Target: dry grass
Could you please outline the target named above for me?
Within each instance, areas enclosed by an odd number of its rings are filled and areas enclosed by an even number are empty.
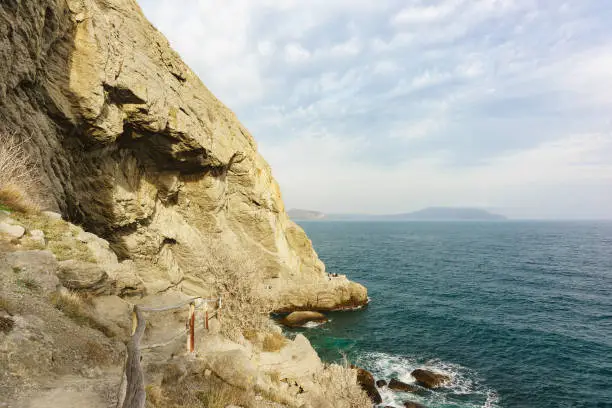
[[[36,291],[40,290],[41,287],[39,282],[35,279],[31,277],[27,276],[23,277],[19,277],[15,282],[18,286],[26,289],[32,291]]]
[[[198,400],[203,404],[202,407],[213,408],[224,408],[229,405],[241,406],[245,406],[251,401],[251,397],[247,392],[234,388],[224,383],[219,386],[214,387],[204,392],[198,393]]]
[[[287,340],[282,334],[277,332],[268,333],[264,338],[262,347],[263,351],[270,352],[276,352],[282,349],[286,344]]]
[[[3,310],[10,314],[12,314],[13,309],[13,305],[11,301],[8,299],[2,296],[0,296],[0,310]]]
[[[87,262],[94,262],[96,261],[91,251],[86,244],[76,239],[76,231],[68,222],[61,220],[55,220],[40,214],[15,214],[12,216],[29,230],[42,230],[48,243],[47,248],[53,252],[59,261],[71,259],[81,260]],[[35,249],[39,244],[28,244],[26,239],[25,247],[29,249]]]
[[[268,374],[269,377],[272,382],[278,385],[281,381],[281,375],[280,371],[276,370],[269,373]]]
[[[251,408],[255,400],[255,395],[253,392],[234,387],[226,383],[215,377],[204,377],[200,374],[186,376],[183,380],[178,383],[173,382],[169,383],[162,382],[162,386],[154,385],[147,386],[147,408],[224,408],[230,405],[234,405],[242,407]]]
[[[146,392],[146,406],[154,408],[155,407],[162,407],[166,406],[165,404],[166,398],[164,397],[162,388],[159,385],[151,384],[146,386],[145,390]]]
[[[335,401],[335,406],[339,408],[372,408],[372,403],[366,393],[357,383],[357,371],[350,368],[346,359],[342,365],[332,364],[316,375],[315,381],[320,385],[326,400]]]
[[[70,318],[77,323],[83,326],[87,326],[100,331],[108,337],[114,337],[115,335],[114,331],[97,319],[94,312],[86,298],[75,292],[67,291],[59,291],[53,293],[50,297],[51,304]]]
[[[0,134],[0,202],[4,208],[25,213],[38,212],[40,208],[39,190],[40,186],[39,180],[36,171],[36,167],[24,148],[24,142],[18,141],[15,135]]]
[[[180,265],[185,272],[195,275],[210,283],[216,295],[221,295],[223,299],[223,304],[221,312],[221,333],[233,340],[238,340],[242,337],[255,337],[257,332],[265,333],[270,332],[272,327],[269,316],[274,306],[257,294],[257,286],[262,278],[256,261],[242,253],[232,253],[230,249],[217,242],[211,240],[205,249],[196,251],[178,245],[174,250],[175,255]]]

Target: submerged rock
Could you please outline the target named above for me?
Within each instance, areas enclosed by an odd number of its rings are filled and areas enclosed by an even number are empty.
[[[441,373],[437,373],[430,370],[422,369],[415,369],[411,374],[418,382],[427,388],[436,388],[450,381],[450,376]]]
[[[409,384],[399,381],[395,379],[391,379],[389,383],[388,388],[396,391],[407,392],[416,392],[418,391],[418,387],[414,385]]]
[[[382,403],[382,398],[375,385],[375,381],[373,375],[368,371],[364,369],[357,367],[357,381],[361,388],[366,392],[368,396],[374,404],[378,404]]]
[[[309,311],[299,311],[291,313],[281,320],[282,324],[289,327],[301,327],[308,323],[312,322],[319,323],[324,323],[328,321],[327,317],[321,313],[317,312]]]
[[[403,403],[405,408],[426,408],[425,406],[419,403],[412,401],[406,401]]]

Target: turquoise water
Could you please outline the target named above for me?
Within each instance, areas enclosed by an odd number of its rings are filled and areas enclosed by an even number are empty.
[[[424,391],[416,395],[384,393],[385,403],[400,407],[403,400],[419,401],[429,407],[612,407],[612,222],[463,222],[453,223],[401,222],[301,222],[330,272],[345,273],[368,287],[372,302],[366,309],[356,312],[332,313],[329,325],[303,330],[326,360],[337,360],[343,352],[349,359],[371,370],[376,378],[396,377],[411,382],[409,372],[416,367],[427,366],[453,373],[451,385],[436,392]]]

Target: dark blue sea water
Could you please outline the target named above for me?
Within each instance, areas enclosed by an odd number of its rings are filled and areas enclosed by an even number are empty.
[[[412,382],[409,372],[416,367],[426,366],[452,373],[453,380],[449,387],[436,391],[424,391],[418,395],[384,393],[385,403],[400,407],[400,401],[413,400],[432,407],[612,407],[612,223],[595,222],[301,222],[330,272],[346,273],[350,278],[367,285],[372,302],[364,311],[331,313],[332,323],[304,331],[326,360],[336,360],[342,351],[351,360],[371,370],[377,378],[395,377]]]

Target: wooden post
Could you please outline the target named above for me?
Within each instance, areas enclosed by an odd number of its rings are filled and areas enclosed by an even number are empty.
[[[125,369],[125,394],[121,406],[123,408],[145,408],[146,396],[143,371],[140,363],[141,357],[140,342],[146,327],[146,322],[140,307],[135,305],[132,314],[132,335],[130,340],[127,345],[127,357]]]
[[[194,331],[195,327],[195,305],[194,303],[190,303],[189,310],[188,324],[189,324],[188,347],[188,352],[192,352],[194,351],[195,335]]]
[[[205,329],[208,330],[209,330],[209,317],[208,304],[206,301],[203,306],[205,314]]]

